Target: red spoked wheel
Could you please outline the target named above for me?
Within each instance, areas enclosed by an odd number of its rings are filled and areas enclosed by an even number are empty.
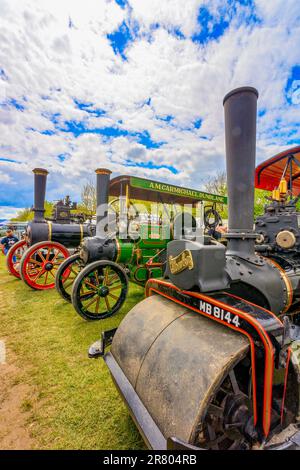
[[[24,254],[21,260],[20,267],[20,272],[22,280],[31,288],[37,290],[45,290],[55,288],[55,278],[57,270],[60,265],[70,254],[68,250],[60,243],[47,241],[48,242],[39,242],[30,247]]]
[[[23,255],[28,248],[28,246],[25,240],[21,240],[13,245],[10,249],[7,254],[6,261],[8,271],[17,278],[21,278],[20,271],[20,262]]]

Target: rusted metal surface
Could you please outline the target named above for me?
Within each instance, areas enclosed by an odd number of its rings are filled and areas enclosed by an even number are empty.
[[[165,437],[175,436],[185,442],[194,443],[197,438],[197,430],[204,416],[208,404],[230,368],[246,354],[249,346],[246,338],[190,311],[184,307],[157,296],[153,296],[146,299],[133,308],[121,324],[114,338],[111,352],[152,417]]]

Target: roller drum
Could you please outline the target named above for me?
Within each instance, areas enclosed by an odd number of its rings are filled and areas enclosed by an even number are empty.
[[[111,353],[148,411],[165,438],[174,436],[190,444],[198,444],[199,431],[209,404],[228,371],[246,355],[249,347],[247,339],[243,336],[205,318],[181,306],[159,296],[154,295],[141,302],[130,311],[117,330],[112,344]]]

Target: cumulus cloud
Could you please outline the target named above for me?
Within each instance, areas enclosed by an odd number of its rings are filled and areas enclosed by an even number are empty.
[[[80,187],[98,166],[108,166],[115,174],[130,173],[199,188],[204,179],[225,166],[222,97],[232,86],[255,85],[260,91],[257,150],[259,161],[289,146],[299,143],[300,37],[300,6],[298,0],[251,0],[247,1],[189,0],[183,3],[179,0],[130,0],[122,2],[111,0],[87,0],[83,3],[70,0],[0,0],[0,204],[16,206],[32,205],[32,167],[43,166],[50,171],[47,197],[55,199],[69,192],[75,198],[79,197]]]

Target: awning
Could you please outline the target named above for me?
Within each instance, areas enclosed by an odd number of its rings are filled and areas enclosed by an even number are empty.
[[[292,184],[293,195],[297,195],[300,194],[300,145],[286,150],[274,156],[258,165],[255,172],[255,188],[271,191],[278,187],[282,175],[288,182],[288,188],[290,189]]]
[[[198,190],[177,186],[167,183],[159,182],[154,180],[150,180],[133,176],[119,176],[111,179],[109,192],[110,196],[118,197],[127,194],[130,199],[168,204],[191,204],[196,203],[199,201],[209,201],[223,204],[227,204],[227,197]]]

